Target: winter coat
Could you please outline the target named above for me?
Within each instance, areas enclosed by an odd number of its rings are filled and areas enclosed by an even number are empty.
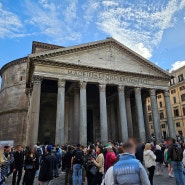
[[[14,158],[13,167],[15,169],[22,169],[23,167],[24,159],[24,155],[22,151],[20,152],[16,151],[14,154]]]
[[[41,164],[41,166],[39,176],[39,181],[43,182],[52,180],[53,178],[53,171],[55,168],[55,157],[53,156],[49,153],[45,155]]]
[[[146,171],[140,161],[136,159],[134,155],[132,154],[124,153],[126,154],[121,155],[119,161],[114,165],[113,170],[114,178],[116,182],[114,183],[110,182],[109,179],[112,181],[112,178],[105,179],[105,185],[117,184],[122,185],[128,184],[131,185],[150,185],[150,184]],[[110,174],[110,171],[113,168],[109,168],[110,170],[108,170]]]
[[[146,168],[149,168],[153,166],[156,166],[156,160],[155,162],[156,158],[156,155],[152,152],[154,151],[149,150],[145,150],[144,153],[144,161]]]
[[[160,150],[156,150],[155,152],[156,158],[156,162],[163,163],[164,161],[164,156],[162,151]]]

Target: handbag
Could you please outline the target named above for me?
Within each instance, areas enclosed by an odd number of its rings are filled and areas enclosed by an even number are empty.
[[[25,165],[25,170],[30,170],[34,169],[34,165],[32,164],[28,164],[30,165]]]
[[[93,165],[89,171],[92,175],[97,175],[95,174],[99,171],[98,167],[94,166]]]

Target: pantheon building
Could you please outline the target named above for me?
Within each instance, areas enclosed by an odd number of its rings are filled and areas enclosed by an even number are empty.
[[[158,93],[164,93],[168,124],[169,136],[175,137],[175,131],[170,104],[169,91],[169,82],[172,77],[165,71],[139,55],[116,40],[112,38],[106,38],[108,39],[70,47],[65,47],[37,42],[33,42],[31,54],[26,57],[18,59],[4,65],[0,71],[2,79],[2,86],[0,92],[0,140],[13,140],[15,144],[29,145],[33,145],[39,142],[42,144],[63,144],[68,143],[73,144],[78,143],[85,144],[98,140],[105,144],[108,140],[119,141],[125,141],[130,137],[134,137],[141,141],[145,141],[150,138],[148,124],[148,120],[146,102],[146,98],[150,97],[155,134],[157,142],[161,142],[162,138],[158,108],[156,97]]]

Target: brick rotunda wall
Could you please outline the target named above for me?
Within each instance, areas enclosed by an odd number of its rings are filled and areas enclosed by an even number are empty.
[[[26,132],[26,125],[28,106],[28,99],[26,93],[25,95],[26,83],[26,74],[27,62],[27,58],[23,58],[16,60],[9,63],[4,66],[3,67],[0,72],[2,79],[2,83],[0,93],[0,141],[5,140],[14,140],[15,145],[16,144],[20,144],[24,145],[25,144]]]

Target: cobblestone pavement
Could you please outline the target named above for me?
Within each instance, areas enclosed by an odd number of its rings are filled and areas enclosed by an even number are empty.
[[[154,185],[175,185],[175,181],[174,178],[169,177],[168,174],[167,168],[165,168],[164,171],[164,175],[158,176],[154,176]],[[51,185],[64,185],[64,175],[66,174],[62,173],[61,172],[60,177],[56,178],[51,181]],[[12,177],[9,177],[7,181],[7,185],[11,185],[11,181]],[[38,180],[39,179],[35,178],[34,185],[38,185]],[[21,185],[23,183],[19,184]],[[86,183],[85,185],[87,185]]]

